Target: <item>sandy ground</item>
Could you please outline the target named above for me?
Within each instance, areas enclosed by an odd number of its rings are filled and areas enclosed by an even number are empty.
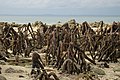
[[[109,68],[99,68],[101,69],[106,72],[104,73],[107,75],[99,76],[100,80],[120,80],[120,71],[115,71],[113,70],[119,67],[120,69],[120,62],[116,63],[109,63]],[[98,65],[95,65],[97,66],[93,66],[96,67],[98,68]]]
[[[0,65],[0,66],[2,69],[2,74],[0,75],[4,75],[2,76],[6,77],[7,80],[33,80],[31,79],[29,74],[31,69],[29,68],[24,67],[20,66],[6,65]],[[9,68],[12,68],[16,70],[23,70],[25,72],[17,73],[5,73],[5,70]],[[19,77],[19,76],[23,76],[24,77]]]
[[[6,77],[7,80],[33,80],[30,75],[31,67],[32,66],[26,66],[24,67],[20,66],[16,66],[5,64],[7,65],[0,65],[0,66],[2,69],[2,74],[0,74],[1,75],[5,77]],[[106,75],[99,75],[100,80],[120,80],[120,71],[115,71],[112,69],[119,67],[120,67],[120,62],[116,63],[109,63],[109,67],[111,68],[100,68],[105,71]],[[60,79],[61,80],[76,80],[76,78],[80,75],[72,75],[61,73],[63,74],[58,74],[59,72],[55,69],[50,68],[51,70],[52,71],[56,73]],[[21,73],[5,73],[5,70],[9,68],[10,68],[10,67],[16,70],[21,70],[25,71]],[[92,67],[96,68],[97,67],[98,69],[98,65],[92,65]],[[44,67],[47,69],[48,69],[48,67]],[[22,76],[24,77],[19,77]]]
[[[4,76],[7,80],[33,80],[33,77],[32,79],[30,73],[31,71],[31,67],[30,66],[28,67],[29,66],[24,67],[20,66],[6,65],[0,65],[0,66],[2,69],[2,74],[0,74],[0,75]],[[73,80],[76,76],[77,75],[72,75],[66,74],[62,73],[64,74],[57,74],[59,73],[56,69],[45,67],[46,71],[47,70],[49,69],[48,73],[50,71],[55,72],[60,79],[61,80]],[[19,73],[5,73],[5,70],[9,68],[12,68],[16,70],[22,70],[25,72]],[[23,76],[24,77],[19,77],[19,76]]]
[[[6,62],[6,65],[0,65],[0,66],[2,69],[2,74],[0,74],[1,75],[5,77],[6,77],[7,80],[33,80],[33,77],[32,79],[30,73],[32,68],[30,67],[32,66],[25,63],[27,65],[23,66],[18,66],[12,65],[8,65],[8,62]],[[120,80],[120,59],[119,59],[117,63],[108,63],[109,67],[110,68],[101,68],[99,67],[102,62],[95,62],[98,64],[96,65],[91,64],[91,68],[99,68],[105,72],[105,75],[98,75],[99,79],[102,80]],[[61,71],[56,70],[58,69],[53,69],[53,68],[49,66],[50,67],[46,67],[44,68],[48,71],[47,72],[53,71],[52,72],[56,73],[60,80],[85,80],[83,79],[75,79],[80,76],[76,74],[75,75],[65,74],[66,73],[61,73]],[[5,70],[9,68],[12,68],[16,70],[22,70],[25,72],[19,73],[5,73]],[[44,56],[45,54],[43,53],[41,54],[40,54],[43,61],[45,61]],[[119,68],[119,70],[117,71],[113,70],[117,68],[118,68]],[[42,50],[38,51],[38,52],[42,52],[40,51]],[[27,58],[30,59],[32,58]],[[21,76],[23,77],[20,77]]]

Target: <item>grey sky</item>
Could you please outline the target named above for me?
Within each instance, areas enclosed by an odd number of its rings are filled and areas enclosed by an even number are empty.
[[[120,15],[120,0],[0,0],[0,14],[2,15],[6,14],[15,15],[35,15],[48,14],[65,15]]]

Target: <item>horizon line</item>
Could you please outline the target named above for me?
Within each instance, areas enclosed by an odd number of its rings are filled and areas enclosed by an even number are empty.
[[[107,14],[103,15],[97,14],[99,15],[95,14],[85,15],[79,14],[81,15],[77,14],[0,14],[0,16],[120,16],[120,15],[105,15]]]

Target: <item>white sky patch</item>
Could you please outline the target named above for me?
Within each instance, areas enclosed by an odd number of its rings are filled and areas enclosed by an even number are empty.
[[[99,7],[97,8],[102,7],[111,7],[120,6],[120,0],[0,0],[0,5],[4,5],[2,6],[6,7],[4,6],[8,7],[6,6],[10,7],[15,8],[13,7],[18,8],[85,8],[83,7],[88,8],[90,8]]]
[[[15,8],[46,8],[49,3],[50,0],[9,0],[7,1],[3,0],[5,1],[1,0],[0,1],[1,2],[2,1],[7,8],[8,5],[8,7]],[[3,5],[3,4],[2,3],[2,5]]]
[[[108,14],[115,14],[120,15],[120,0],[0,0],[0,14],[24,14],[22,15],[27,14],[39,14],[37,15],[42,14],[103,14],[101,15]]]

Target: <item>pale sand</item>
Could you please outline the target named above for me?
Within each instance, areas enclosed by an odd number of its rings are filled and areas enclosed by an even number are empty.
[[[6,65],[0,65],[1,68],[2,66],[2,74],[0,74],[7,78],[7,80],[33,80],[30,75],[31,67],[32,66],[28,66],[24,67],[20,66]],[[104,72],[105,70],[106,75],[100,76],[99,75],[100,80],[116,80],[114,79],[120,80],[120,72],[115,72],[114,73],[113,68],[120,66],[120,65],[119,61],[118,63],[109,63],[110,68],[103,68]],[[73,75],[63,74],[65,73],[61,74],[58,74],[58,71],[56,69],[52,69],[51,67],[51,71],[55,72],[58,76],[59,78],[60,76],[60,80],[75,80],[75,78],[79,75]],[[22,70],[25,72],[21,73],[5,73],[5,71],[7,68],[11,68],[10,67],[16,70]],[[98,65],[92,65],[92,67],[95,66],[93,67],[98,67]],[[20,78],[19,75],[25,76],[23,77],[25,78]],[[47,67],[46,67],[47,69],[49,68]]]

